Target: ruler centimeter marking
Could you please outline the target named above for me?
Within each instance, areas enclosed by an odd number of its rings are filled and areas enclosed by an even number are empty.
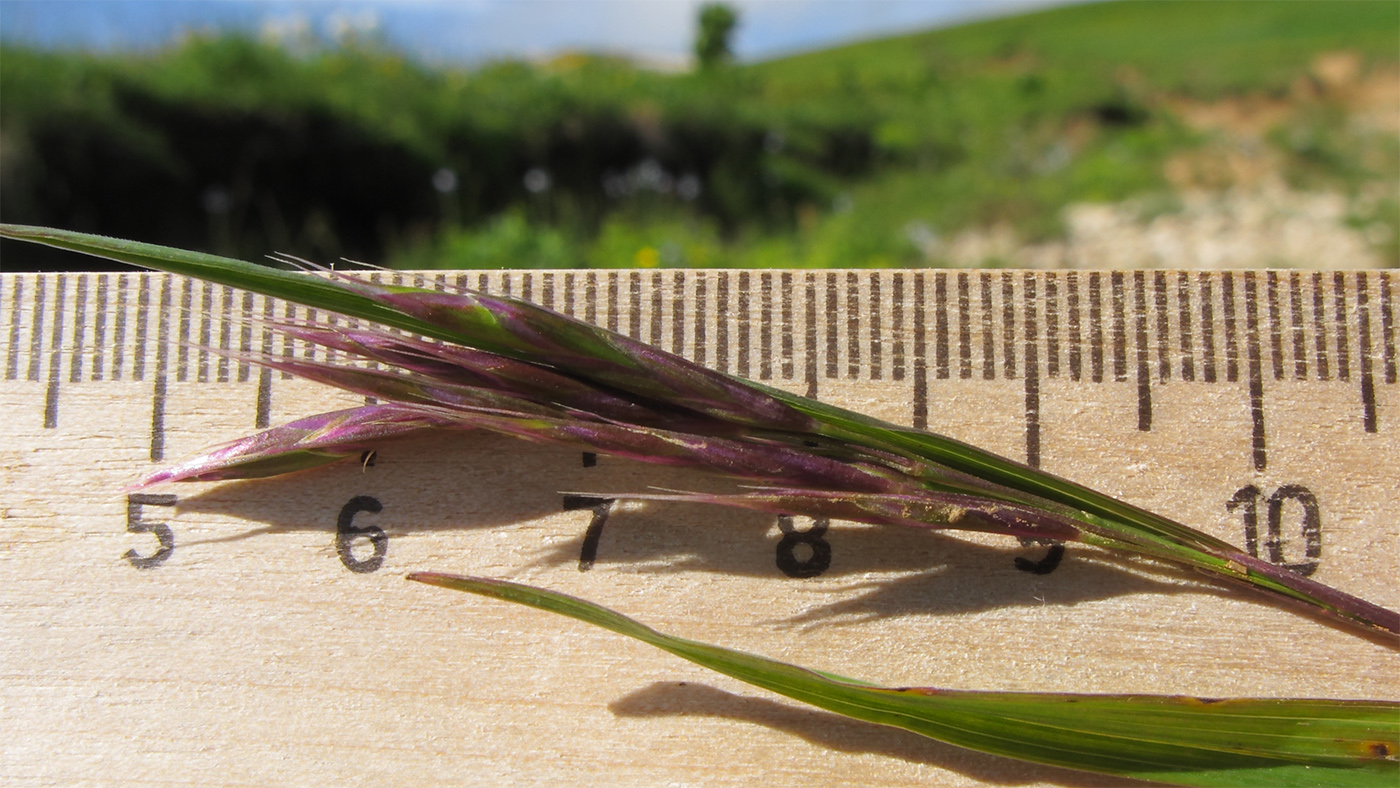
[[[941,271],[631,271],[390,274],[392,281],[519,295],[743,377],[805,385],[806,394],[819,395],[823,379],[885,381],[909,385],[913,425],[927,427],[930,380],[1023,380],[1025,399],[1025,460],[1040,464],[1042,378],[1066,378],[1075,383],[1131,383],[1137,388],[1137,429],[1152,430],[1154,393],[1175,378],[1187,383],[1245,383],[1251,422],[1249,445],[1256,471],[1267,469],[1266,380],[1340,382],[1356,386],[1358,420],[1369,434],[1382,428],[1376,386],[1397,383],[1394,276],[1391,272]],[[315,357],[316,348],[251,324],[277,315],[275,301],[228,287],[160,274],[17,274],[0,277],[6,379],[44,385],[43,429],[58,427],[65,384],[151,379],[150,459],[165,460],[166,396],[170,383],[247,383],[252,375],[248,361],[211,353],[211,348],[246,355],[257,343],[262,355]],[[255,393],[255,428],[270,424],[273,381],[291,376],[258,368]],[[288,319],[316,319],[317,311],[285,304],[280,313]]]

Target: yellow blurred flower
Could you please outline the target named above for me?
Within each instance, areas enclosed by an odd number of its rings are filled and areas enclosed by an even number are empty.
[[[655,247],[647,246],[638,250],[634,256],[634,266],[641,268],[654,268],[658,266],[660,262],[660,255]]]

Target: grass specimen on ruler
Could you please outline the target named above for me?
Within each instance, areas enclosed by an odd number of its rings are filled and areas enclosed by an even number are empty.
[[[672,492],[635,497],[699,501],[772,512],[937,529],[957,529],[1073,541],[1172,562],[1305,606],[1365,631],[1400,634],[1400,615],[1249,555],[1233,545],[1079,485],[945,437],[903,427],[722,374],[620,335],[513,298],[379,285],[344,276],[310,276],[197,253],[58,230],[3,225],[0,234],[235,286],[394,329],[271,320],[271,329],[383,367],[373,368],[285,357],[248,360],[379,399],[379,404],[306,418],[236,441],[148,477],[141,484],[266,476],[338,461],[390,439],[449,429],[485,429],[537,441],[663,464],[715,471],[753,486],[724,495]],[[1183,702],[1051,696],[1016,695],[1019,704],[1062,711],[1045,720],[1084,715],[1099,721],[1121,713],[1175,744],[1104,738],[1073,764],[1056,754],[1066,735],[1053,721],[1020,720],[1018,743],[997,745],[935,724],[905,725],[958,743],[1033,760],[1184,782],[1208,772],[1219,785],[1231,774],[1258,784],[1277,784],[1276,768],[1342,769],[1348,777],[1394,780],[1400,709],[1393,705],[1295,701],[1311,715],[1322,705],[1360,726],[1389,716],[1390,727],[1366,728],[1367,748],[1338,744],[1331,728],[1257,714],[1229,718],[1218,730],[1267,732],[1246,748],[1225,748],[1180,761],[1197,765],[1175,772],[1154,746],[1179,754],[1200,749],[1198,720],[1181,718]],[[572,614],[660,644],[681,644],[574,599]],[[558,609],[564,597],[522,589],[515,598]],[[987,711],[950,711],[939,705],[934,718],[982,719]],[[688,654],[709,658],[736,653],[690,644]],[[1115,759],[1120,748],[1143,753],[1130,769]],[[1258,709],[1265,701],[1236,701],[1223,708]],[[860,716],[860,702],[833,709]],[[969,693],[985,699],[1012,696]]]

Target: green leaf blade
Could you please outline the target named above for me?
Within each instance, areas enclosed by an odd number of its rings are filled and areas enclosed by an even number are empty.
[[[353,316],[415,331],[423,330],[407,317],[326,279],[254,264],[245,261],[158,245],[48,228],[8,224],[0,226],[0,237],[29,241],[143,267],[202,279]]]
[[[571,596],[513,583],[433,573],[415,573],[408,579],[523,604],[564,615],[632,637],[717,672],[845,716],[904,729],[970,749],[1056,766],[1190,786],[1393,786],[1400,778],[1400,703],[1311,699],[1204,699],[1176,696],[1102,695],[979,692],[918,688],[887,689],[729,649],[665,635],[616,612]]]

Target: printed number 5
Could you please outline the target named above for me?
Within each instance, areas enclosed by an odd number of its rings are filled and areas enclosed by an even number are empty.
[[[131,494],[128,499],[126,531],[130,533],[151,533],[156,537],[159,547],[152,555],[144,556],[129,548],[122,556],[136,569],[152,569],[166,561],[173,552],[174,542],[172,530],[164,523],[150,523],[142,520],[142,507],[148,505],[154,506],[171,507],[176,506],[177,498],[174,494]]]

